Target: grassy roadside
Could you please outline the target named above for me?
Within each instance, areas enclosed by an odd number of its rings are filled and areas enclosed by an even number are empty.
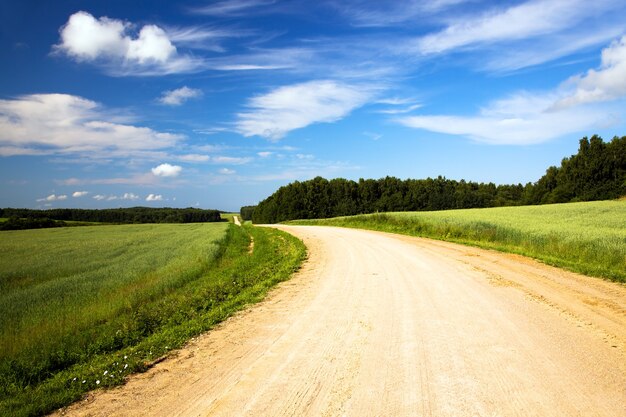
[[[211,328],[248,304],[261,300],[273,285],[288,278],[299,266],[305,255],[304,245],[298,239],[278,230],[264,228],[224,226],[228,228],[214,259],[204,264],[199,276],[168,292],[141,303],[125,314],[105,320],[95,326],[110,336],[100,339],[101,345],[86,347],[72,365],[46,371],[43,377],[34,369],[26,369],[39,378],[22,378],[27,362],[6,360],[0,366],[0,415],[23,416],[41,415],[80,399],[83,394],[93,389],[122,384],[128,374],[145,370],[156,360],[171,350],[181,347],[187,340]],[[256,241],[253,253],[247,253],[251,236]],[[61,357],[65,352],[57,352]]]
[[[600,277],[619,282],[626,282],[626,200],[534,206],[442,211],[438,212],[416,212],[386,213],[341,217],[329,219],[293,221],[288,224],[311,225],[324,225],[368,229],[443,240],[529,256],[549,264],[585,274]]]

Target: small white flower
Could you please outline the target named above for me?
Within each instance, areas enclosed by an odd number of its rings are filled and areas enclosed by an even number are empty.
[[[127,369],[128,365],[129,364],[125,364],[124,369]]]
[[[76,381],[77,379],[75,376],[72,381]]]
[[[107,375],[108,374],[108,370],[105,370],[103,374],[103,375]]]
[[[127,356],[125,354],[124,359],[127,359]]]
[[[97,380],[96,383],[98,386],[100,384],[100,380]]]
[[[82,383],[85,384],[86,382],[86,380],[83,380]]]

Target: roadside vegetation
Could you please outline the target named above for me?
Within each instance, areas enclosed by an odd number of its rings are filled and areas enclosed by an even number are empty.
[[[0,415],[23,416],[40,415],[75,401],[89,390],[121,384],[129,373],[143,371],[170,350],[180,347],[190,338],[210,328],[247,304],[260,300],[272,285],[288,278],[299,266],[305,255],[304,245],[291,235],[272,229],[233,226],[224,222],[210,224],[126,225],[15,231],[4,232],[0,241],[0,392]],[[255,241],[254,251],[249,253],[250,239]]]
[[[589,275],[601,277],[620,282],[626,282],[626,200],[533,206],[440,211],[434,212],[397,212],[361,215],[328,219],[292,221],[288,224],[315,225],[324,225],[359,228],[431,238],[472,245],[530,256],[546,263]]]

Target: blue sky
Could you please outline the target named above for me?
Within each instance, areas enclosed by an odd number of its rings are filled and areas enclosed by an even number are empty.
[[[438,177],[500,183],[536,182],[547,167],[576,152],[579,138],[599,134],[606,139],[626,135],[626,3],[621,0],[544,0],[491,2],[476,0],[375,1],[347,0],[118,1],[6,0],[0,7],[0,206],[39,208],[56,207],[192,206],[230,210],[258,202],[289,182],[317,177],[377,178],[389,175],[404,178]]]

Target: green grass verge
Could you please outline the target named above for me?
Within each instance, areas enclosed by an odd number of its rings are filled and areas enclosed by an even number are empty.
[[[288,224],[315,225],[326,225],[368,229],[438,239],[530,256],[549,264],[585,274],[626,283],[626,200],[533,206],[441,211],[437,212],[409,212],[362,215],[328,219],[293,221]]]
[[[0,415],[23,416],[41,415],[79,399],[88,390],[121,384],[129,373],[142,371],[168,351],[182,346],[188,339],[209,329],[246,305],[261,300],[273,285],[288,278],[298,268],[305,256],[304,244],[292,236],[274,229],[235,226],[223,224],[108,226],[14,232],[13,240],[20,240],[20,234],[35,234],[22,237],[22,253],[15,252],[0,268],[0,281],[3,286],[1,303],[5,313],[12,308],[23,309],[16,317],[26,315],[25,322],[8,330],[7,320],[3,318],[1,342],[4,347],[17,346],[0,352]],[[63,240],[67,245],[68,256],[52,263],[47,257],[61,256],[57,246],[48,246],[51,240],[59,244]],[[71,241],[85,232],[95,233],[100,239],[83,238],[82,245]],[[36,313],[37,307],[49,310],[59,323],[45,321],[45,314]],[[38,258],[34,248],[44,252],[48,248],[54,253]],[[255,242],[253,254],[247,253],[251,236]],[[19,307],[16,303],[26,303],[27,307]],[[50,234],[65,232],[63,237]],[[67,313],[68,320],[58,319]],[[154,268],[143,268],[153,262]],[[78,325],[70,323],[72,317]],[[76,281],[69,277],[80,276]]]

